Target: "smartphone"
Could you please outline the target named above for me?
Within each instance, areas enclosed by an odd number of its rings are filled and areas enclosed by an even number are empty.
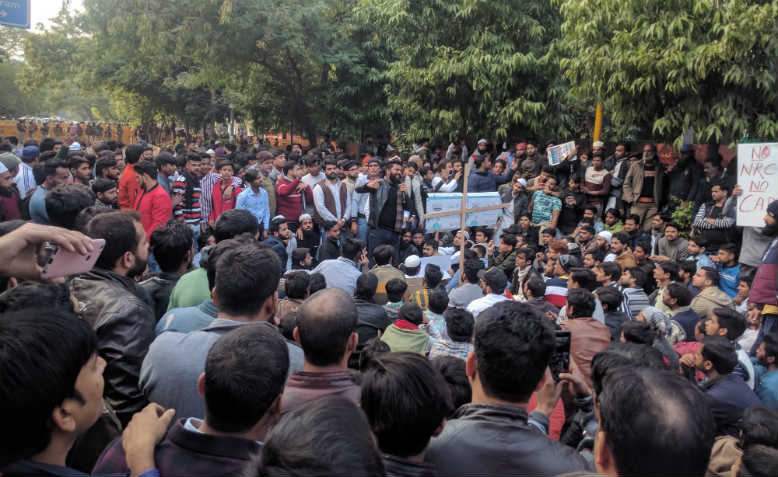
[[[555,330],[555,348],[550,361],[549,366],[553,379],[558,382],[560,373],[569,373],[570,357],[570,351],[571,335],[570,331],[564,330]]]
[[[90,271],[99,257],[105,245],[105,239],[94,239],[92,242],[93,251],[86,255],[82,255],[76,252],[70,252],[51,243],[47,244],[44,248],[46,252],[41,275],[41,279],[45,280],[70,275],[78,274]]]

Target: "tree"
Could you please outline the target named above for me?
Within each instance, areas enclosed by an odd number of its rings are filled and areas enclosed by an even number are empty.
[[[674,140],[678,146],[686,129],[694,127],[696,142],[735,142],[745,136],[773,139],[778,137],[778,4],[778,0],[677,0],[669,1],[643,0],[557,0],[564,19],[559,53],[564,56],[562,66],[575,94],[587,101],[601,101],[617,133],[623,135],[634,127],[661,140]]]
[[[0,63],[4,63],[18,58],[23,52],[23,45],[24,39],[28,36],[28,32],[24,29],[11,27],[0,25]]]
[[[552,46],[558,37],[561,19],[558,10],[546,0],[532,0],[519,3],[511,0],[366,0],[359,5],[363,24],[375,25],[376,43],[388,45],[393,53],[386,72],[388,105],[397,130],[403,131],[402,138],[409,141],[422,137],[448,137],[457,132],[472,139],[478,136],[505,138],[518,134],[567,136],[575,126],[575,116]]]

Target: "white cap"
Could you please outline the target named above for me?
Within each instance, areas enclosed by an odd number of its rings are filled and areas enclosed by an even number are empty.
[[[612,233],[608,231],[604,230],[600,232],[599,231],[598,236],[604,238],[609,244],[611,241],[612,237]]]
[[[404,264],[406,268],[416,268],[420,266],[421,264],[420,258],[416,255],[410,255],[405,259]]]
[[[212,149],[209,149],[205,152],[210,155],[210,154],[214,154],[216,152]]]
[[[73,142],[68,148],[68,150],[73,151],[80,151],[81,149],[81,145],[77,142]]]
[[[482,138],[483,139],[479,139],[478,142],[479,146],[481,144],[487,144],[488,142],[487,140]]]
[[[604,146],[604,142],[600,141],[594,141],[592,145],[594,147],[598,147],[603,148]]]
[[[524,187],[526,188],[527,186],[527,182],[524,178],[520,178],[516,181],[519,183]]]

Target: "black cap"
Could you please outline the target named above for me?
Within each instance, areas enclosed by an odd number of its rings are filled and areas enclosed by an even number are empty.
[[[480,270],[477,275],[479,279],[483,280],[491,289],[500,291],[504,290],[507,285],[507,278],[504,272],[498,267],[493,267],[488,270]]]

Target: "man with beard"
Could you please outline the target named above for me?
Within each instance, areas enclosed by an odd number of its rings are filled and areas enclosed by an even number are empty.
[[[763,322],[751,351],[757,350],[763,338],[770,330],[776,326],[776,320],[778,301],[777,297],[778,293],[778,200],[770,203],[767,208],[767,212],[764,218],[765,224],[763,234],[774,238],[763,254],[752,285],[749,302],[754,304],[756,309],[761,311],[763,318]]]
[[[90,221],[87,227],[87,236],[106,240],[106,244],[93,269],[74,278],[70,283],[71,294],[77,303],[76,308],[82,318],[92,325],[98,336],[98,353],[106,361],[105,376],[105,397],[114,409],[123,425],[128,423],[133,413],[141,410],[146,404],[146,399],[138,386],[140,367],[147,350],[154,337],[155,318],[152,309],[138,297],[133,279],[145,272],[148,255],[148,245],[145,231],[137,213],[124,211],[99,214]]]
[[[315,231],[312,217],[308,214],[303,214],[299,216],[300,226],[296,233],[297,243],[298,247],[308,249],[313,259],[313,267],[316,263],[316,259],[321,240],[320,234]]]
[[[157,228],[166,224],[172,215],[172,202],[169,195],[165,191],[157,182],[158,170],[157,166],[151,161],[142,161],[135,165],[135,171],[140,184],[141,192],[135,199],[134,209],[140,214],[142,223],[147,235],[147,239],[151,237],[152,232]]]
[[[325,160],[324,172],[326,179],[318,183],[313,189],[314,207],[314,221],[318,224],[322,224],[330,221],[337,222],[339,228],[344,229],[351,216],[351,195],[345,182],[341,181],[338,176],[338,167],[336,159],[329,155]],[[322,229],[323,240],[325,234]]]
[[[102,178],[112,180],[118,183],[119,177],[119,171],[116,160],[114,159],[113,154],[109,151],[107,154],[103,155],[96,161],[95,170],[95,177],[98,179]]]
[[[91,188],[96,197],[94,206],[109,209],[115,209],[118,205],[118,190],[116,182],[109,179],[99,178],[93,183]]]
[[[411,231],[407,230],[403,233],[400,243],[399,242],[398,259],[399,263],[403,263],[408,256],[415,255],[420,256],[421,252],[415,245],[412,240],[413,235]],[[371,255],[371,260],[374,257]]]
[[[773,335],[767,335],[757,349],[756,354],[758,368],[759,381],[755,388],[755,392],[764,405],[774,411],[778,411],[778,339]]]
[[[399,160],[391,160],[387,163],[385,178],[372,181],[356,189],[356,192],[370,193],[370,214],[368,222],[369,228],[368,235],[369,257],[372,257],[374,248],[382,244],[390,244],[395,251],[393,258],[393,263],[399,263],[399,256],[398,252],[402,233],[404,211],[408,210],[409,194],[407,185],[402,182],[403,167]]]

